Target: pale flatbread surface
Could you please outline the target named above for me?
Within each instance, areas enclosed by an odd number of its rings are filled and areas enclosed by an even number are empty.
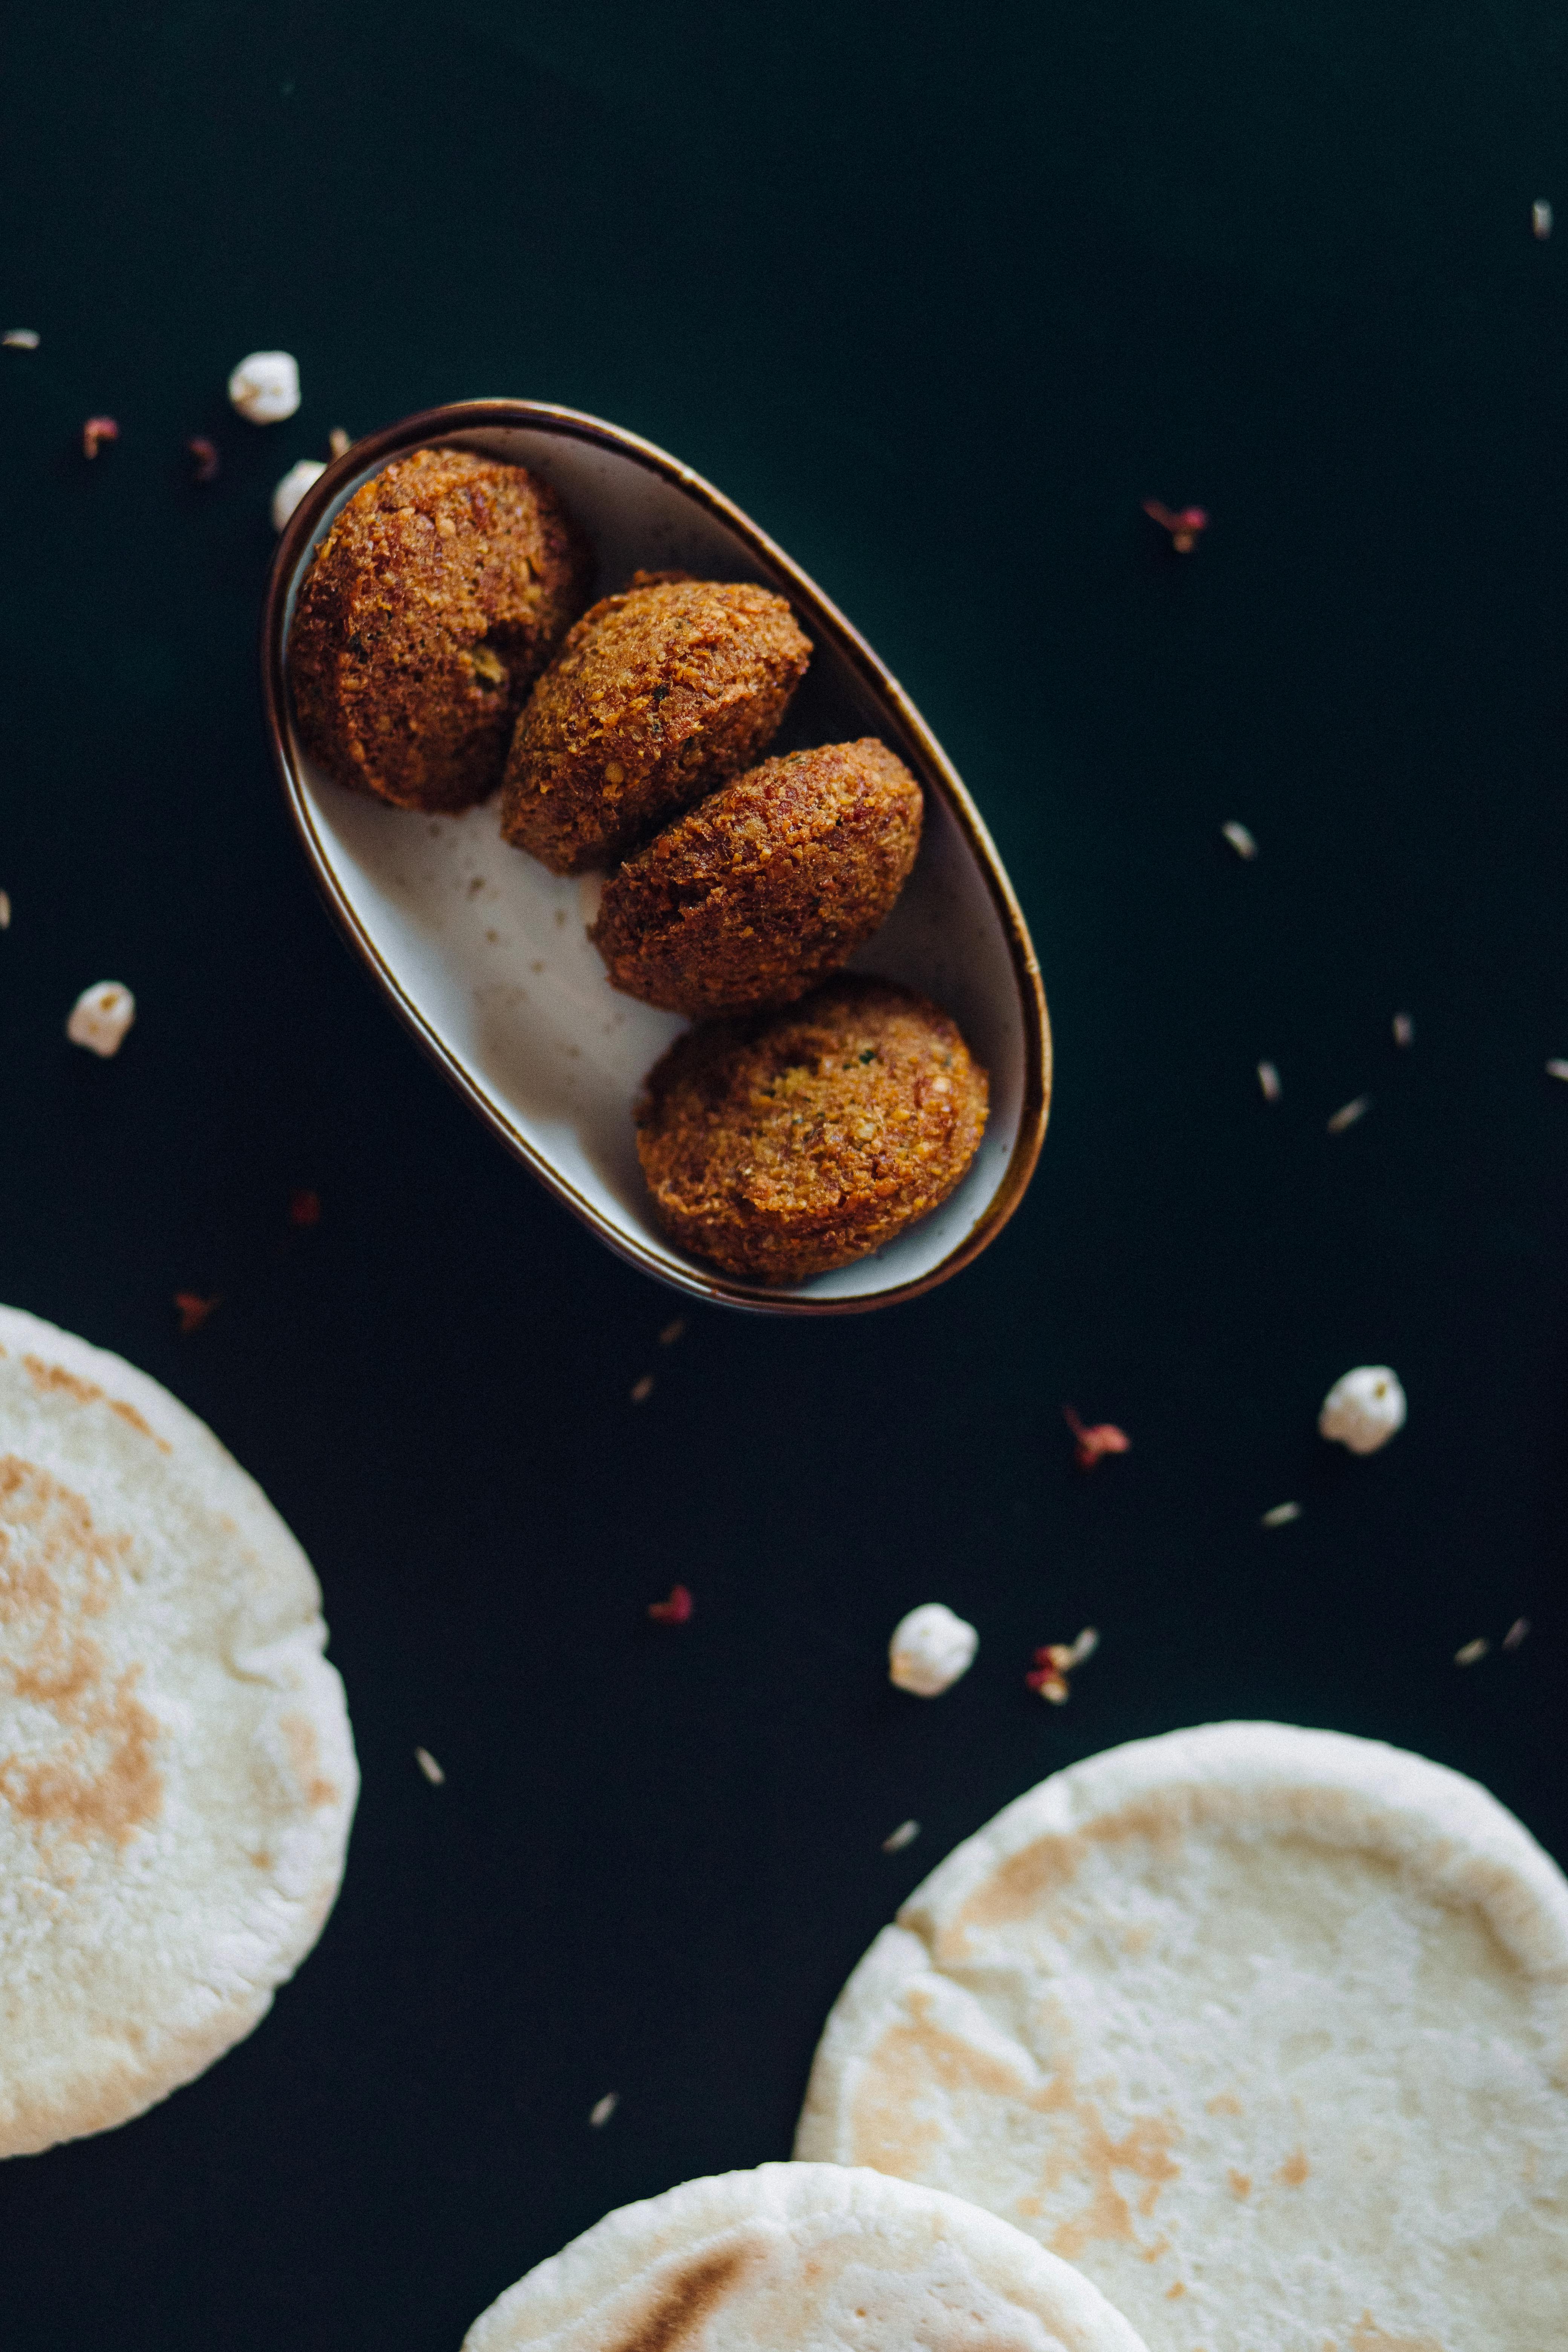
[[[835,2007],[818,2053],[797,2137],[798,2157],[869,2166],[973,2199],[1081,2266],[1159,2352],[1542,2352],[1568,2343],[1568,1883],[1518,1822],[1473,1781],[1383,1744],[1272,1724],[1215,1725],[1121,1747],[1059,1773],[1020,1800],[942,1864],[871,1948]]]
[[[473,2324],[463,2352],[1145,2352],[1137,2335],[1083,2277],[1016,2231],[960,2200],[868,2172],[827,2165],[774,2164],[697,2180],[615,2212],[516,2284]]]
[[[16,1310],[0,1307],[0,2156],[25,2153],[126,2121],[198,2074],[255,2025],[319,1934],[338,1888],[359,1780],[341,1683],[324,1658],[319,1590],[306,1557],[261,1493],[198,1419],[122,1360]]]

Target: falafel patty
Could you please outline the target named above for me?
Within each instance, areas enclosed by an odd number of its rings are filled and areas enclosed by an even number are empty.
[[[522,467],[454,448],[425,448],[391,463],[349,499],[319,548],[299,593],[288,662],[297,721],[307,749],[337,781],[405,808],[454,811],[486,798],[500,780],[511,732],[530,687],[586,599],[591,571],[587,547],[552,490]]]
[[[785,1010],[707,1024],[679,1037],[649,1074],[637,1110],[639,1160],[662,1223],[674,1241],[735,1275],[773,1285],[798,1283],[868,1255],[940,1204],[958,1185],[978,1150],[987,1113],[988,1080],[952,1020],[923,997],[889,982],[844,974]]]
[[[910,771],[879,739],[869,738],[770,759],[701,800],[611,876],[591,933],[617,990],[666,1009],[700,1016],[792,1001],[845,961],[886,919],[914,864],[921,835],[922,795]]]
[[[539,680],[518,722],[506,772],[500,823],[506,837],[562,875],[609,865],[692,801],[748,766],[775,733],[813,650],[784,598],[757,585],[668,579],[636,585],[595,605],[573,628],[557,659]]]

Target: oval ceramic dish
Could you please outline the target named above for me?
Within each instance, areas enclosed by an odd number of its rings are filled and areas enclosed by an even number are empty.
[[[289,809],[328,903],[405,1023],[461,1093],[514,1153],[612,1249],[677,1290],[752,1310],[822,1314],[863,1311],[917,1295],[959,1271],[993,1239],[1023,1196],[1041,1146],[1049,1097],[1049,1033],[1038,970],[1023,917],[994,848],[964,788],[918,711],[862,639],[811,580],[736,508],[689,468],[632,434],[567,409],[502,400],[455,404],[418,415],[360,441],[313,486],[282,534],[265,604],[262,652],[267,722]],[[292,724],[285,659],[297,589],[316,545],[350,494],[391,459],[426,445],[458,445],[525,464],[557,489],[595,551],[595,596],[624,585],[636,568],[683,567],[702,577],[761,582],[788,596],[816,651],[773,751],[879,734],[908,762],[926,791],[925,833],[916,869],[891,918],[853,963],[919,988],[952,1014],[991,1076],[991,1114],[984,1144],[963,1183],[939,1210],[868,1258],[795,1288],[776,1290],[728,1277],[672,1246],[658,1225],[637,1161],[632,1108],[644,1076],[684,1024],[612,992],[585,931],[595,885],[555,877],[500,838],[497,800],[453,817],[403,812],[335,785],[303,753]]]

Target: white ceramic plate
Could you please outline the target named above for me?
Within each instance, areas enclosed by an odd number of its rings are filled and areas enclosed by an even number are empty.
[[[824,1312],[866,1311],[929,1288],[976,1256],[1018,1204],[1038,1154],[1049,1102],[1049,1030],[1037,962],[1015,895],[973,804],[917,710],[837,608],[748,519],[687,467],[634,436],[570,410],[489,400],[427,411],[358,443],[307,495],[281,540],[266,602],[262,653],[268,729],[289,807],[328,902],[408,1027],[506,1144],[613,1249],[677,1289],[756,1310]],[[613,992],[585,933],[596,882],[558,878],[500,839],[497,800],[453,817],[402,812],[337,786],[305,754],[293,730],[284,660],[297,589],[314,549],[352,492],[394,457],[429,445],[462,446],[525,464],[557,489],[596,552],[596,596],[625,585],[634,569],[683,567],[700,576],[761,582],[788,596],[816,653],[773,751],[879,734],[908,762],[926,791],[925,829],[917,867],[891,918],[853,963],[918,988],[952,1013],[991,1076],[991,1115],[982,1148],[962,1187],[936,1212],[868,1259],[792,1289],[734,1281],[670,1244],[658,1225],[637,1162],[632,1108],[643,1076],[684,1024]]]

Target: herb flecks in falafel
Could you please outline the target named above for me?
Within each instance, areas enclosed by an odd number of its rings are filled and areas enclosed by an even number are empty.
[[[981,1142],[987,1112],[988,1081],[951,1018],[916,992],[884,982],[843,974],[784,1010],[706,1024],[679,1039],[650,1073],[637,1112],[639,1159],[661,1222],[675,1242],[734,1275],[769,1285],[795,1284],[856,1261],[939,1206],[961,1182]]]

